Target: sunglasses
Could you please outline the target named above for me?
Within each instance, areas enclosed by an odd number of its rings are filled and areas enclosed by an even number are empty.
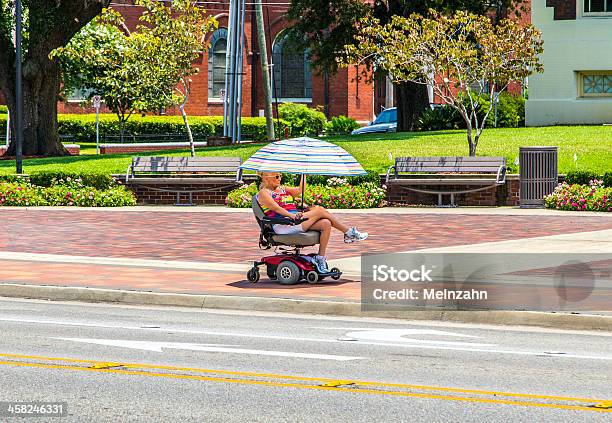
[[[267,175],[268,178],[272,178],[280,180],[281,179],[281,175]]]

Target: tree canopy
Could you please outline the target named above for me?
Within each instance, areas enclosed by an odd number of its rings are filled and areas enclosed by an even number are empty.
[[[49,58],[49,54],[56,48],[66,45],[77,32],[108,6],[111,0],[23,0],[23,45],[24,51],[23,64],[23,92],[24,138],[23,153],[27,155],[59,155],[68,154],[59,140],[57,132],[57,103],[60,84],[59,68],[56,61]],[[13,33],[15,27],[14,12],[14,0],[0,0],[0,86],[10,111],[14,116],[15,108],[15,64],[16,56]],[[6,154],[11,156],[15,151],[15,144],[12,141]]]
[[[531,25],[522,26],[513,20],[503,19],[495,26],[489,17],[460,11],[450,15],[431,10],[426,18],[416,13],[409,17],[395,16],[385,25],[375,18],[364,18],[357,27],[356,44],[347,45],[345,49],[346,58],[339,59],[343,66],[368,60],[388,73],[395,82],[411,81],[418,84],[432,86],[439,100],[458,111],[466,123],[470,156],[475,154],[479,139],[488,117],[501,92],[505,91],[511,82],[521,83],[530,74],[544,71],[538,57],[543,52],[541,34]],[[483,93],[489,97],[488,110],[484,110],[484,116],[481,120],[478,113],[480,106],[478,99]]]
[[[65,93],[69,93],[76,89],[84,90],[90,97],[97,94],[103,98],[107,107],[116,113],[122,125],[135,112],[149,112],[176,105],[184,112],[184,107],[189,97],[190,77],[199,71],[193,64],[205,47],[205,35],[218,24],[213,17],[206,17],[206,10],[189,0],[174,0],[171,6],[152,0],[137,0],[136,4],[144,8],[137,26],[132,30],[128,29],[122,16],[111,9],[105,10],[103,14],[78,33],[68,45],[55,51],[53,55],[59,59],[63,72]]]
[[[407,17],[414,13],[425,14],[431,9],[438,11],[451,12],[462,10],[483,15],[488,13],[496,22],[510,13],[520,13],[529,2],[525,0],[374,0],[373,4],[360,0],[291,0],[288,16],[293,22],[290,32],[293,40],[304,49],[308,48],[311,54],[310,61],[316,72],[336,73],[338,69],[337,59],[344,57],[345,52],[344,45],[357,45],[356,37],[358,29],[356,23],[368,16],[375,17],[383,24],[388,22],[395,16]],[[397,86],[398,120],[398,131],[413,129],[422,111],[428,105],[426,87],[406,82]],[[367,60],[362,63],[375,70],[374,63]]]

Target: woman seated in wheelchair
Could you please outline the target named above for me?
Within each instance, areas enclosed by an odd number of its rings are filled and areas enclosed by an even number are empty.
[[[260,175],[262,179],[261,188],[258,195],[258,201],[267,216],[272,217],[282,216],[295,220],[308,219],[300,223],[293,225],[277,224],[273,225],[274,232],[278,234],[291,234],[305,232],[309,230],[315,230],[320,232],[319,252],[314,258],[319,272],[323,273],[328,272],[325,254],[331,232],[332,227],[344,233],[344,242],[349,243],[364,240],[368,237],[368,233],[360,232],[354,227],[349,227],[342,223],[337,218],[324,208],[319,206],[306,207],[304,212],[299,212],[294,199],[302,197],[302,187],[305,187],[305,175],[302,176],[302,180],[299,187],[293,187],[281,186],[281,173],[261,172]]]

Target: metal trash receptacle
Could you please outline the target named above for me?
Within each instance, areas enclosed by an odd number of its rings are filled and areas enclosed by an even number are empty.
[[[558,147],[538,146],[520,147],[519,159],[520,173],[520,208],[536,208],[544,206],[544,197],[552,192],[558,183]]]

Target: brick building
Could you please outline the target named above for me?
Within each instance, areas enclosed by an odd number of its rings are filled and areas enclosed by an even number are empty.
[[[274,101],[302,103],[312,106],[319,106],[326,110],[329,116],[346,115],[363,122],[371,120],[374,113],[374,91],[372,86],[355,80],[357,73],[356,68],[343,69],[337,74],[329,77],[327,81],[322,75],[314,75],[307,62],[305,52],[298,52],[287,46],[285,30],[289,24],[284,16],[287,6],[279,3],[264,4],[264,18],[268,48],[273,64]],[[215,17],[219,23],[218,29],[207,36],[207,47],[194,65],[199,68],[199,73],[192,78],[192,93],[186,110],[192,115],[223,115],[223,107],[220,92],[224,85],[225,61],[229,7],[229,1],[205,2],[206,11]],[[252,5],[248,5],[245,20],[245,47],[243,66],[243,116],[262,116],[264,108],[261,71],[254,10]],[[135,27],[141,9],[134,6],[132,0],[119,0],[111,6],[124,16],[128,27]],[[80,94],[76,93],[69,101],[58,105],[58,112],[63,113],[84,113],[94,111],[82,106]],[[175,114],[176,110],[167,110],[167,114]]]

